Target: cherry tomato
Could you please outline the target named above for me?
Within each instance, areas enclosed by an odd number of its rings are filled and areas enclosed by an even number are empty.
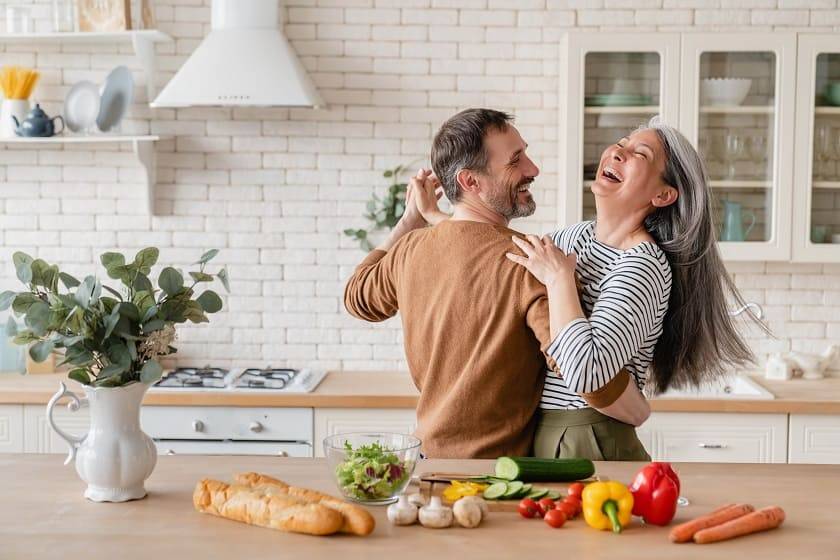
[[[537,504],[539,508],[541,517],[543,516],[549,511],[555,509],[556,505],[554,501],[549,498],[541,498]]]
[[[554,528],[559,528],[563,526],[567,519],[565,514],[561,510],[557,509],[552,509],[546,513],[544,519],[546,523],[550,526]]]
[[[577,506],[573,503],[563,501],[557,505],[556,509],[560,510],[565,514],[567,519],[573,519],[577,514]]]
[[[565,503],[569,503],[574,504],[579,513],[582,509],[582,502],[580,498],[573,496],[568,496],[563,500]]]
[[[522,500],[521,500],[518,506],[518,511],[521,516],[525,518],[532,518],[541,513],[538,504],[531,499],[527,498]]]
[[[567,496],[574,496],[580,499],[582,496],[582,492],[585,486],[584,484],[579,482],[575,482],[570,485],[568,489]]]

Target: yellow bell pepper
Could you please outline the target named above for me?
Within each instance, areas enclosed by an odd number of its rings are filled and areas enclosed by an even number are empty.
[[[489,486],[488,485],[469,481],[456,481],[451,482],[449,486],[444,490],[442,495],[447,501],[454,502],[463,497],[478,495]]]
[[[584,489],[582,495],[582,505],[585,521],[589,526],[599,530],[611,530],[616,533],[620,533],[623,527],[630,524],[633,506],[633,496],[625,485],[615,481],[589,483]]]

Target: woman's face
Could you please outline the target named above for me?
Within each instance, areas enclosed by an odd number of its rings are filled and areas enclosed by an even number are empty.
[[[677,190],[665,184],[662,179],[665,168],[665,152],[656,132],[651,129],[637,131],[605,149],[601,157],[595,180],[592,185],[592,191],[600,203],[617,204],[629,211],[647,208],[652,211],[654,207],[666,206],[676,200]]]

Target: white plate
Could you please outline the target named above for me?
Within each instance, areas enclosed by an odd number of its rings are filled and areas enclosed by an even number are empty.
[[[64,111],[64,119],[68,129],[74,132],[88,132],[93,130],[100,108],[100,95],[97,85],[89,81],[80,81],[72,87],[65,98]]]
[[[98,127],[102,132],[107,132],[117,127],[127,111],[133,100],[133,93],[134,81],[130,70],[124,66],[119,66],[110,72],[103,86],[99,111],[96,121]]]

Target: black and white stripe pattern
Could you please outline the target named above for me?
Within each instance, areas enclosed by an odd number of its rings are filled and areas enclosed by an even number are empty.
[[[652,360],[655,344],[662,331],[662,322],[667,310],[672,280],[670,266],[664,253],[655,243],[646,242],[626,251],[613,248],[598,241],[594,236],[595,222],[581,222],[552,234],[555,243],[562,251],[577,253],[577,274],[582,286],[582,306],[587,319],[576,319],[565,327],[549,347],[548,354],[556,360],[563,377],[548,371],[540,406],[544,409],[577,409],[589,406],[578,394],[595,391],[604,385],[624,367],[634,376],[637,386],[642,390],[647,378],[647,369]]]

